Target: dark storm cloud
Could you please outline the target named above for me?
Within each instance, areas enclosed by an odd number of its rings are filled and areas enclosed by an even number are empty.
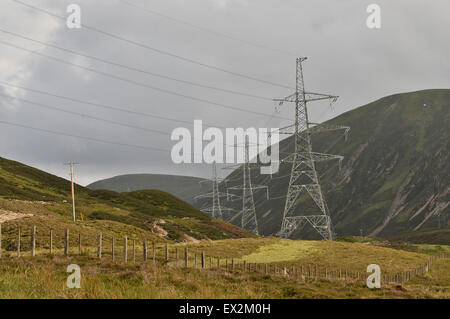
[[[324,120],[388,94],[430,88],[448,88],[450,84],[449,44],[447,40],[450,21],[446,15],[450,8],[448,1],[355,1],[191,0],[126,0],[141,6],[246,40],[276,49],[271,51],[216,36],[133,8],[115,0],[90,1],[26,0],[34,5],[64,15],[67,4],[78,3],[82,9],[82,22],[121,36],[182,56],[268,80],[294,86],[295,55],[310,57],[305,66],[306,86],[308,90],[336,94],[341,97],[334,111],[325,112],[329,106],[325,103],[314,105],[311,110],[313,120]],[[219,126],[234,127],[265,126],[268,118],[221,108],[196,101],[173,96],[106,77],[62,64],[0,44],[0,80],[62,95],[136,111],[191,121],[198,119]],[[170,154],[94,142],[13,127],[0,124],[0,155],[30,164],[67,178],[65,162],[73,159],[81,163],[77,168],[78,181],[83,184],[112,175],[141,172],[209,176],[209,165],[173,165],[170,159]],[[91,55],[153,72],[187,80],[268,97],[278,97],[290,94],[289,90],[238,78],[152,52],[85,29],[69,30],[64,22],[25,8],[9,0],[3,0],[0,15],[0,28]],[[47,110],[25,103],[2,98],[0,102],[0,117],[6,121],[114,142],[168,149],[173,145],[169,136],[97,121],[65,113]],[[0,40],[5,41],[108,73],[184,94],[269,114],[273,112],[274,103],[198,88],[103,64],[0,33]],[[108,110],[0,86],[0,94],[6,94],[121,123],[168,132],[182,124]],[[382,29],[370,31],[366,26],[366,6],[372,2],[380,4],[382,9]],[[268,125],[275,127],[287,125],[286,121],[272,119]],[[293,116],[287,103],[279,115],[285,117]],[[296,53],[281,53],[276,50]]]

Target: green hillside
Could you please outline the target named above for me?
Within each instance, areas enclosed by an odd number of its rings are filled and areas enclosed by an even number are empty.
[[[137,235],[148,236],[162,241],[167,240],[183,241],[187,238],[200,239],[219,239],[245,237],[249,234],[224,222],[212,219],[187,203],[165,192],[157,190],[138,191],[123,193],[101,190],[95,191],[76,185],[75,189],[78,222],[74,223],[71,219],[71,193],[70,182],[66,180],[20,163],[0,158],[0,220],[3,224],[4,233],[7,237],[9,231],[16,231],[18,226],[28,228],[32,225],[42,225],[41,229],[56,229],[61,231],[67,226],[73,227],[76,232],[83,228],[90,228],[93,234],[99,231],[123,233],[127,229]],[[16,214],[18,218],[10,218]]]
[[[450,229],[432,229],[434,230],[414,231],[406,232],[395,235],[390,238],[390,240],[401,241],[418,244],[431,244],[446,245],[450,245]]]
[[[205,181],[205,179],[187,176],[181,176],[157,174],[130,174],[128,175],[122,175],[94,182],[86,187],[93,190],[111,190],[117,192],[129,192],[139,190],[143,190],[156,189],[164,191],[173,195],[189,203],[193,203],[195,196],[209,191],[211,186],[207,183],[200,183]]]
[[[319,133],[313,136],[313,151],[344,155],[341,171],[336,163],[318,164],[318,170],[331,214],[334,230],[338,236],[363,235],[386,237],[402,232],[449,226],[450,161],[449,156],[450,132],[450,90],[427,90],[416,92],[392,95],[343,114],[327,122],[331,124],[350,126],[351,130],[348,140],[344,141],[343,134],[334,132]],[[285,198],[289,180],[290,168],[289,164],[282,164],[279,173],[271,177],[253,170],[252,183],[269,185],[271,200],[266,201],[264,192],[255,193],[260,231],[265,235],[276,233],[280,228]],[[280,142],[281,159],[292,151],[293,147],[292,137]],[[297,210],[306,214],[310,213],[313,204],[307,204],[304,197],[300,197],[297,202]],[[228,187],[240,184],[241,171],[235,171],[229,177]],[[302,233],[294,233],[294,238],[317,238],[315,233],[306,228]],[[229,202],[228,206],[239,208],[240,203]],[[235,216],[232,222],[238,224],[240,216]]]

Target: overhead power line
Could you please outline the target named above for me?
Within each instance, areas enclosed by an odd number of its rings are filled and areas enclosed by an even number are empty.
[[[98,117],[83,113],[76,112],[52,106],[45,104],[32,101],[12,96],[6,94],[0,93],[0,95],[10,99],[20,101],[32,105],[42,108],[44,108],[55,111],[69,114],[78,116],[83,118],[87,118],[98,121],[103,122],[110,124],[126,127],[135,129],[149,132],[159,134],[166,136],[170,136],[171,133],[163,131],[142,127],[124,123],[106,119]]]
[[[29,88],[3,81],[0,80],[0,85],[7,86],[39,94],[57,98],[77,103],[83,104],[115,111],[120,112],[152,118],[162,120],[176,122],[186,124],[192,124],[192,121],[183,120],[170,117],[162,116],[150,113],[135,111],[127,109],[109,105],[91,102],[75,98],[52,93],[47,91],[38,90]],[[207,125],[212,127],[216,127],[225,129],[226,128],[221,126],[205,123]]]
[[[178,18],[175,18],[166,14],[161,13],[135,4],[125,0],[118,0],[121,2],[129,6],[160,17],[164,18],[173,22],[187,26],[216,36],[224,38],[258,48],[259,49],[263,49],[288,55],[295,55],[294,53],[284,50],[270,47],[257,43],[239,38],[231,35],[220,32],[201,26],[192,23]]]
[[[82,24],[83,28],[93,31],[124,42],[134,45],[159,54],[168,56],[182,61],[187,62],[225,73],[250,80],[256,81],[262,83],[268,84],[273,86],[280,87],[288,89],[292,89],[292,87],[262,79],[241,73],[229,70],[213,65],[199,61],[176,54],[160,49],[156,48],[140,42],[126,38],[122,36],[111,33],[86,24]],[[19,0],[10,0],[28,8],[44,13],[48,15],[65,21],[66,17],[56,14],[52,12],[29,4]]]
[[[111,141],[85,136],[76,135],[62,132],[54,131],[46,129],[34,127],[18,123],[16,123],[0,120],[0,124],[18,127],[37,131],[44,132],[56,135],[64,136],[87,140],[100,143],[109,144],[141,149],[143,150],[163,152],[170,153],[170,150],[153,147],[143,146],[117,142]]]
[[[100,58],[95,56],[89,55],[82,53],[53,44],[34,39],[20,34],[5,30],[0,28],[0,32],[30,41],[36,43],[49,47],[73,54],[78,56],[90,59],[114,66],[141,73],[156,77],[178,82],[181,83],[203,88],[219,91],[231,94],[249,97],[258,99],[263,100],[272,101],[272,98],[251,94],[243,92],[216,87],[190,81],[184,80],[161,74],[153,72],[130,66]]]
[[[87,67],[58,58],[33,50],[28,49],[0,40],[1,44],[21,50],[49,59],[56,61],[63,64],[69,65],[75,67],[94,73],[98,74],[135,85],[147,88],[167,94],[176,96],[212,105],[219,107],[248,113],[252,114],[259,115],[266,117],[271,116],[271,114],[255,111],[247,110],[243,108],[238,107],[220,103],[204,99],[191,96],[184,94],[150,85],[140,82],[132,80],[119,76]],[[291,120],[287,118],[277,116],[278,119]]]
[[[169,132],[137,126],[125,123],[115,121],[90,115],[88,114],[71,111],[41,103],[36,102],[12,96],[6,94],[0,93],[0,95],[10,99],[20,101],[28,104],[47,109],[60,112],[78,116],[83,118],[87,118],[106,123],[135,129],[145,131],[162,135],[167,136],[171,136],[171,132]],[[234,146],[224,143],[219,143],[225,146],[229,146],[233,147]],[[198,140],[192,136],[191,139],[194,140]],[[198,139],[202,142],[203,140]]]

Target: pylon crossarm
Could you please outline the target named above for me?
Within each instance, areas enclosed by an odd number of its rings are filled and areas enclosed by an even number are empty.
[[[316,93],[306,92],[305,94],[306,102],[318,101],[323,100],[332,100],[333,103],[336,102],[339,97],[337,96],[336,96],[325,94]]]
[[[305,100],[306,102],[310,102],[324,100],[332,100],[332,102],[336,102],[339,97],[339,96],[309,92],[305,92]],[[283,98],[277,98],[272,100],[276,102],[278,102],[281,106],[284,102],[288,102],[295,103],[297,99],[297,95],[298,94],[294,93],[292,94],[287,96]]]
[[[348,133],[350,131],[350,127],[348,126],[339,125],[323,124],[314,123],[310,123],[309,124],[311,126],[309,130],[312,134],[322,132],[329,131],[344,130],[345,138],[347,141]]]
[[[311,152],[312,158],[314,162],[320,162],[332,160],[339,160],[341,163],[344,158],[343,156],[330,154],[323,153]]]
[[[194,199],[201,199],[208,198],[212,198],[214,197],[214,193],[208,193],[206,194],[202,194],[194,197]],[[236,196],[236,195],[224,193],[217,193],[216,196],[221,197],[225,197]]]

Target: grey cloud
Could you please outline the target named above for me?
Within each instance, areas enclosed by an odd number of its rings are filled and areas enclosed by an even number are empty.
[[[170,0],[130,0],[138,5],[237,37],[310,58],[305,65],[306,86],[308,90],[341,95],[334,111],[325,112],[322,121],[388,94],[435,87],[448,88],[450,83],[449,41],[445,41],[450,25],[446,14],[450,8],[448,1],[374,1],[382,5],[382,30],[369,30],[365,25],[367,1],[352,0],[342,1],[294,1],[252,0],[244,1]],[[67,4],[75,2],[81,4],[83,22],[122,36],[183,56],[279,83],[294,85],[295,56],[257,48],[222,38],[142,12],[112,0],[91,1],[27,0],[32,4],[64,15]],[[219,108],[140,87],[67,66],[29,54],[17,53],[17,59],[12,48],[6,51],[1,44],[0,60],[7,59],[9,63],[20,62],[16,73],[0,80],[12,81],[11,77],[21,79],[20,85],[90,101],[191,121],[197,118],[219,126],[234,127],[264,126],[268,118]],[[61,164],[73,159],[81,163],[77,168],[78,182],[86,184],[100,178],[119,174],[139,172],[210,176],[209,165],[173,165],[168,154],[92,142],[0,125],[1,156],[12,158],[47,170],[67,178],[66,168]],[[226,75],[124,43],[85,29],[68,30],[65,23],[7,1],[0,14],[1,28],[109,60],[188,80],[269,97],[279,97],[292,93],[287,90]],[[38,127],[117,142],[169,149],[173,143],[165,136],[38,108],[21,102],[15,110],[7,109],[3,99],[0,105],[0,116],[10,121]],[[1,39],[76,63],[152,85],[186,94],[269,114],[273,112],[274,103],[200,89],[75,57],[69,54],[0,34]],[[181,124],[111,111],[20,91],[20,96],[31,100],[112,120],[169,132]],[[312,119],[317,120],[329,107],[327,103],[311,106]],[[290,117],[293,113],[286,104],[279,116]],[[287,121],[271,120],[270,126],[285,126]],[[53,30],[48,34],[44,30]]]

